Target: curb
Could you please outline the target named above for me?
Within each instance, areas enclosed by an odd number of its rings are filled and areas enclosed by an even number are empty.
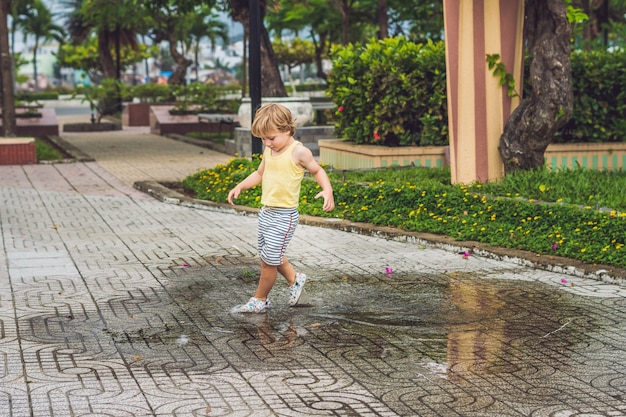
[[[86,154],[76,147],[70,143],[66,141],[59,136],[53,135],[47,136],[48,140],[56,145],[73,157],[73,161],[80,162],[94,162],[95,159]]]
[[[479,242],[469,241],[457,241],[447,236],[424,233],[412,232],[394,228],[336,219],[301,215],[298,223],[312,226],[323,227],[369,236],[379,237],[391,240],[439,248],[451,252],[461,253],[468,252],[473,255],[496,260],[510,262],[526,267],[590,279],[626,287],[626,269],[616,267],[608,265],[589,265],[573,259],[556,256],[538,254],[527,251],[490,246]],[[161,183],[156,181],[140,181],[134,183],[134,188],[150,195],[160,201],[165,203],[198,209],[234,213],[245,215],[254,215],[258,214],[258,209],[244,206],[232,206],[228,204],[195,199],[184,195],[171,188],[180,184]]]

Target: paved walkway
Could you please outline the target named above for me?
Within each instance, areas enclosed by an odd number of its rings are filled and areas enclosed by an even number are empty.
[[[225,210],[165,204],[131,187],[135,180],[174,180],[230,157],[128,128],[119,134],[63,134],[64,138],[95,158],[96,162],[0,167],[0,288],[0,416],[555,416],[626,416],[626,288],[619,286],[475,256],[468,259],[452,251],[304,225],[297,230],[289,254],[295,266],[310,276],[303,307],[287,308],[287,285],[279,280],[272,294],[274,307],[269,314],[254,316],[231,315],[230,306],[246,301],[254,290],[258,268],[255,246],[256,217]]]
[[[134,182],[147,180],[162,181],[178,181],[200,169],[212,167],[219,163],[224,163],[233,157],[215,151],[183,143],[177,143],[167,138],[157,135],[151,134],[148,127],[126,127],[119,131],[91,133],[75,133],[63,132],[62,138],[96,160],[100,166],[114,175],[126,184],[132,186]],[[59,116],[60,124],[82,121],[86,123],[89,119],[88,115],[80,116]]]

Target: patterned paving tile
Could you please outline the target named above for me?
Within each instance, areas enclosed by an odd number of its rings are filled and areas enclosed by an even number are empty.
[[[272,294],[274,306],[268,314],[253,316],[230,314],[230,308],[253,294],[259,269],[255,248],[256,217],[160,203],[114,179],[96,163],[27,167],[0,167],[0,247],[4,253],[0,265],[0,365],[0,414],[14,416],[487,416],[626,416],[626,300],[624,287],[474,256],[468,260],[445,250],[307,226],[299,227],[288,253],[294,264],[309,275],[302,308],[287,308],[288,289],[284,280],[277,282]]]

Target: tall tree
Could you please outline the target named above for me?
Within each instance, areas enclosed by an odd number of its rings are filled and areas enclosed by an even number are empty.
[[[0,88],[2,95],[2,118],[3,136],[8,137],[15,136],[16,131],[14,92],[14,86],[12,74],[11,59],[9,44],[8,18],[11,8],[11,2],[7,0],[0,3]]]
[[[27,37],[31,35],[34,39],[33,56],[33,69],[34,75],[35,89],[37,92],[39,88],[38,77],[38,68],[37,57],[39,46],[41,41],[56,40],[60,43],[63,43],[65,34],[63,28],[53,22],[53,16],[42,0],[34,0],[32,6],[27,13],[27,18],[23,19],[20,24],[26,41]]]
[[[227,44],[229,40],[227,25],[223,22],[219,21],[212,9],[205,5],[197,9],[196,13],[191,15],[189,19],[186,19],[185,32],[187,35],[183,37],[186,39],[187,49],[192,49],[194,54],[194,63],[197,82],[199,79],[199,52],[201,39],[207,38],[214,49],[217,44],[221,40],[223,44]]]
[[[504,163],[505,173],[510,173],[518,169],[527,170],[544,166],[544,152],[555,134],[571,117],[573,110],[573,98],[570,55],[571,26],[567,16],[567,8],[563,0],[526,0],[525,10],[526,18],[524,29],[528,50],[531,55],[530,72],[530,82],[532,90],[529,96],[525,97],[511,115],[501,136],[499,150]]]
[[[108,0],[64,0],[64,6],[70,10],[66,24],[71,39],[74,44],[80,44],[88,39],[92,33],[96,34],[98,41],[98,53],[104,78],[118,78],[119,72],[119,50],[123,45],[134,49],[138,48],[137,35],[137,28],[143,24],[142,19],[137,17],[145,15],[141,9],[141,4],[136,0],[119,0],[113,3]]]
[[[280,4],[270,9],[267,15],[268,28],[277,34],[275,36],[280,37],[283,31],[290,31],[297,35],[300,31],[308,30],[315,49],[315,57],[314,61],[317,69],[317,77],[326,80],[327,76],[323,68],[323,60],[328,54],[332,43],[341,43],[341,19],[334,8],[328,0],[310,0],[303,2],[296,0],[282,0]]]
[[[151,35],[152,39],[155,44],[166,41],[169,47],[169,53],[175,64],[172,74],[168,79],[168,84],[175,85],[181,85],[185,83],[187,70],[194,62],[186,57],[184,49],[179,51],[179,43],[184,44],[185,32],[185,20],[196,14],[195,8],[201,2],[168,0],[155,0],[157,1],[145,0],[145,4],[151,20]]]
[[[391,36],[398,35],[404,35],[415,42],[422,43],[430,39],[434,41],[443,39],[443,1],[424,1],[388,0],[389,14],[389,31]]]
[[[281,77],[279,68],[266,27],[263,23],[261,24],[261,33],[257,34],[250,34],[249,27],[249,0],[228,0],[231,16],[236,21],[242,23],[247,37],[254,36],[260,36],[261,44],[261,84],[263,97],[283,97],[287,96],[287,92]],[[261,11],[261,21],[263,22],[263,18],[265,14],[266,6],[265,0],[259,0]]]
[[[28,14],[29,10],[32,8],[33,0],[13,0],[11,7],[11,16],[10,37],[10,41],[11,53],[15,56],[15,37],[19,27],[22,22],[29,17]]]

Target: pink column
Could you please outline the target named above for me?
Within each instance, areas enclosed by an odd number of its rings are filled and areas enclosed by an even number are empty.
[[[523,55],[522,51],[524,8],[524,0],[444,0],[444,21],[445,31],[451,174],[453,183],[485,182],[503,178],[503,165],[498,150],[500,136],[512,111],[519,103],[519,98],[511,99],[487,65],[486,55],[499,54],[507,72],[511,73],[516,81],[516,89],[520,95],[523,76]]]

